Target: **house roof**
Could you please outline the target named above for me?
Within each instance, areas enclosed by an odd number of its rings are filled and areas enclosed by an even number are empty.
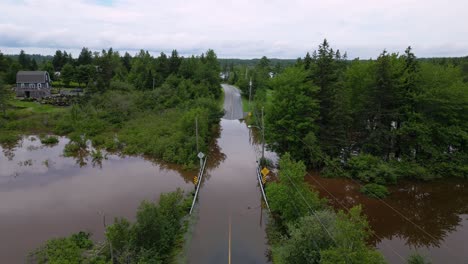
[[[47,72],[45,71],[19,71],[16,76],[16,82],[19,83],[45,83],[46,81],[46,76]]]

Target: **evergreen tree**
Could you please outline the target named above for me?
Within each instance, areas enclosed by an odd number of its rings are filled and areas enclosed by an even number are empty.
[[[92,57],[92,53],[88,48],[84,47],[83,47],[81,51],[77,60],[77,65],[85,65],[92,64],[93,59]]]
[[[31,61],[30,68],[33,72],[34,71],[38,70],[38,66],[36,61],[33,57]]]
[[[61,50],[57,50],[54,56],[53,57],[52,62],[55,71],[61,71],[62,67],[64,66],[63,61],[63,54]]]
[[[310,55],[308,51],[303,61],[304,63],[304,68],[307,70],[309,70],[311,66],[312,60],[311,56]]]
[[[22,70],[29,70],[31,66],[31,63],[29,58],[28,55],[25,54],[24,50],[21,50],[18,59],[18,61],[20,65]]]
[[[177,50],[173,50],[171,54],[171,56],[169,59],[169,63],[168,61],[169,66],[169,70],[170,74],[177,74],[181,63],[181,59],[178,55],[178,54]]]
[[[316,133],[318,128],[316,122],[319,116],[319,103],[317,100],[318,87],[314,86],[311,82],[307,81],[307,77],[308,73],[301,67],[292,67],[287,69],[276,77],[272,82],[272,86],[274,91],[271,103],[267,106],[266,113],[265,131],[267,135],[268,145],[276,152],[280,154],[288,152],[296,159],[310,163],[312,158],[318,153],[316,149],[310,149],[316,146]]]

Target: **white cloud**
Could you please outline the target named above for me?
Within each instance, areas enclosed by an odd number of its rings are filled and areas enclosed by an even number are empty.
[[[3,0],[0,4],[0,49],[6,52],[18,52],[21,47],[28,52],[52,53],[56,48],[76,51],[85,46],[97,51],[111,46],[115,49],[133,51],[144,49],[156,52],[178,49],[181,54],[197,54],[212,47],[220,57],[258,57],[265,55],[270,57],[293,58],[300,56],[313,49],[326,37],[334,48],[347,51],[350,57],[375,57],[385,48],[390,51],[403,51],[406,46],[411,45],[418,56],[468,56],[468,19],[463,12],[468,11],[468,0],[439,1],[433,0],[356,0],[352,1],[342,0],[315,1],[311,0],[239,0],[235,1],[217,0],[175,0],[171,1],[115,0],[77,0],[73,1],[51,0],[25,0],[21,1]]]

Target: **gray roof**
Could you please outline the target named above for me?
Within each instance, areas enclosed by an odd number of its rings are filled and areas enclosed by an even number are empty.
[[[45,83],[46,81],[46,77],[45,77],[47,73],[46,71],[19,71],[16,76],[16,82],[19,83]]]

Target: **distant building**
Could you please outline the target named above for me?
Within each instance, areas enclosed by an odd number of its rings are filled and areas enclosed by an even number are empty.
[[[46,97],[51,95],[51,80],[49,75],[47,71],[19,71],[16,76],[16,96],[20,97],[31,98],[39,98]]]

